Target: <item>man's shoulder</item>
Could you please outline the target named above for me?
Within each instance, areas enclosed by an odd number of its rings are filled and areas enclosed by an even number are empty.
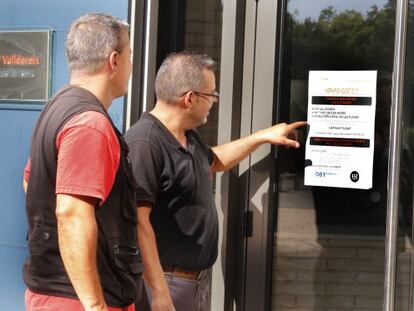
[[[127,142],[139,141],[154,142],[157,140],[158,133],[156,123],[152,118],[148,117],[148,114],[143,114],[139,120],[133,125],[129,128],[125,134],[125,138]]]
[[[45,108],[43,113],[49,118],[62,120],[62,123],[65,127],[70,126],[76,126],[93,128],[99,130],[104,131],[112,127],[111,122],[105,112],[104,108],[97,98],[92,93],[85,89],[79,87],[65,86],[54,95],[49,101]]]
[[[97,111],[92,110],[88,110],[72,117],[65,125],[64,128],[73,127],[87,128],[100,131],[98,132],[111,134],[115,132],[114,131],[110,122],[106,116],[102,113]]]
[[[96,111],[86,111],[70,118],[59,131],[56,138],[56,145],[59,149],[62,144],[79,144],[80,148],[84,146],[111,146],[118,154],[119,144],[118,137],[111,123],[107,117],[101,113]]]

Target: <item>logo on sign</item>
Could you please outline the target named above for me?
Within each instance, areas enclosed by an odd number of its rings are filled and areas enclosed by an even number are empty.
[[[353,171],[352,173],[351,171],[350,178],[352,182],[358,182],[359,178],[359,173],[357,171]]]

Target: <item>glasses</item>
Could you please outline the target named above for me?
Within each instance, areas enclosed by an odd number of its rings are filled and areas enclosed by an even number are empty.
[[[213,99],[213,103],[218,104],[219,102],[220,97],[218,93],[216,92],[212,93],[214,94],[200,92],[194,91],[189,90],[189,91],[184,92],[181,96],[183,96],[189,92],[192,92],[197,95],[203,97],[212,97]]]

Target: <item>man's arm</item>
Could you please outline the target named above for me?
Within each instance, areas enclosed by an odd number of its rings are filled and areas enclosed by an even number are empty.
[[[97,249],[97,226],[95,218],[95,207],[98,199],[89,197],[58,194],[56,213],[58,224],[58,235],[59,247],[65,268],[74,287],[79,299],[86,310],[107,310],[101,286],[97,269],[97,261],[96,257]]]
[[[299,144],[298,142],[289,138],[291,134],[293,134],[296,129],[307,124],[306,122],[299,121],[301,122],[295,122],[290,124],[282,123],[276,125],[259,131],[253,134],[237,140],[218,146],[211,148],[216,156],[212,165],[212,171],[215,172],[224,171],[229,169],[236,165],[242,160],[253,152],[261,145],[265,143],[269,143],[277,145],[283,145],[289,147],[298,148]]]
[[[150,222],[151,203],[146,202],[140,202],[137,211],[138,224],[137,229],[139,246],[142,256],[144,268],[144,278],[151,290],[152,301],[151,302],[151,311],[171,311],[175,310],[171,298],[168,287],[161,265],[158,252],[154,230]]]

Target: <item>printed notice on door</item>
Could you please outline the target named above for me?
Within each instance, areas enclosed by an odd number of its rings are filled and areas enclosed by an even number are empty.
[[[309,131],[306,143],[305,164],[305,185],[363,189],[372,189],[375,119],[377,71],[309,71],[309,78],[308,119]]]

